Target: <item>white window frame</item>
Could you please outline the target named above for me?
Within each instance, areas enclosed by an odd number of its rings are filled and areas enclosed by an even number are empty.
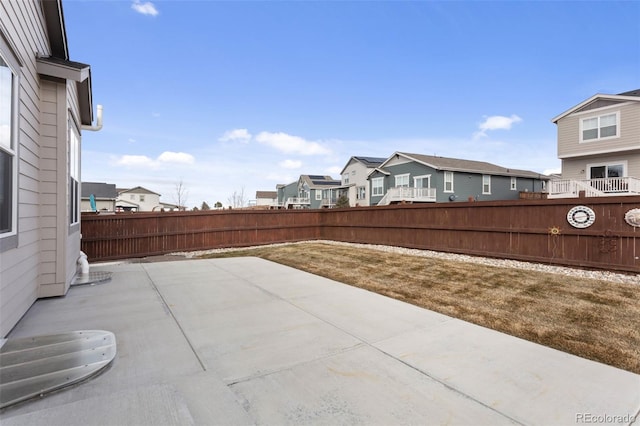
[[[349,184],[349,179],[350,175],[347,171],[347,173],[344,173],[342,177],[343,177],[343,185],[345,185]]]
[[[517,177],[511,177],[510,180],[510,190],[514,191],[517,190]]]
[[[448,193],[453,193],[454,191],[454,172],[450,171],[444,171],[443,188],[443,192]],[[447,188],[447,184],[450,184],[450,188],[448,190]]]
[[[373,197],[378,196],[383,196],[384,194],[384,177],[376,177],[371,179],[371,193]]]
[[[409,173],[405,173],[405,174],[396,175],[395,178],[395,187],[408,187],[410,186],[409,181],[410,174]],[[406,181],[406,185],[405,183],[404,181]]]
[[[491,175],[482,175],[482,193],[483,195],[487,195],[491,194]]]
[[[315,197],[316,201],[321,201],[322,199],[322,190],[315,189]]]
[[[592,115],[585,117],[581,117],[579,120],[579,125],[580,143],[587,143],[618,138],[620,137],[620,114],[619,110],[614,112],[609,112],[603,113],[596,115]],[[601,124],[601,119],[604,117],[610,116],[615,114],[616,124],[616,135],[601,137],[600,135],[602,127]],[[594,138],[584,139],[584,125],[585,121],[594,119],[598,121],[596,127],[598,135]]]
[[[71,226],[79,224],[80,220],[80,185],[81,180],[80,171],[80,155],[81,151],[80,144],[80,133],[77,129],[73,120],[70,116],[68,122],[68,144],[69,150],[68,154],[69,168],[69,223]]]
[[[356,199],[358,200],[362,200],[366,199],[366,186],[357,186],[356,189]]]
[[[431,174],[427,174],[429,175],[424,175],[416,176],[413,178],[414,182],[414,188],[418,188],[418,181],[427,179],[427,185],[429,185],[425,187],[424,185],[419,188],[431,188]]]
[[[9,124],[9,134],[8,145],[0,145],[0,149],[11,157],[10,162],[11,172],[10,170],[11,182],[9,190],[10,202],[9,210],[10,218],[8,225],[8,229],[0,233],[0,252],[17,247],[18,243],[17,235],[18,222],[17,218],[18,214],[18,153],[19,107],[20,81],[19,64],[2,37],[0,37],[0,56],[6,65],[11,75],[11,91],[9,103],[10,105]]]

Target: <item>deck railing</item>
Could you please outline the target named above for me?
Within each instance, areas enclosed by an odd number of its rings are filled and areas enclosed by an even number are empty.
[[[617,177],[615,178],[602,178],[579,180],[563,179],[553,180],[549,182],[549,198],[573,198],[578,197],[580,192],[584,191],[586,197],[597,197],[627,195],[640,195],[640,179],[633,177]]]

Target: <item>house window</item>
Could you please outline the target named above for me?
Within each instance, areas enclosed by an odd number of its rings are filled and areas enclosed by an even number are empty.
[[[625,164],[608,164],[604,165],[589,165],[590,173],[590,179],[607,178],[616,178],[625,176]]]
[[[322,200],[322,191],[320,190],[315,190],[315,199],[318,200]]]
[[[483,175],[482,178],[482,193],[485,194],[491,194],[491,176],[489,175]]]
[[[356,188],[356,199],[361,200],[362,200],[366,198],[366,187],[364,186],[360,186]]]
[[[430,181],[431,175],[422,175],[424,176],[420,176],[414,177],[414,187],[417,188],[430,188]]]
[[[384,178],[382,177],[376,177],[378,178],[373,178],[371,179],[372,191],[372,196],[380,196],[384,195]]]
[[[608,138],[613,138],[618,136],[619,112],[610,114],[582,119],[580,123],[581,129],[581,141],[589,141]]]
[[[444,192],[446,192],[450,193],[454,192],[454,173],[450,171],[445,171],[444,174]]]
[[[344,185],[349,184],[349,175],[350,177],[349,173],[345,173],[344,175],[343,173],[343,183]]]
[[[409,187],[409,174],[401,174],[403,175],[399,175],[395,176],[395,187]]]
[[[145,202],[145,196],[144,194],[140,194],[139,197],[139,201],[141,202]]]
[[[80,154],[79,137],[75,128],[73,121],[69,119],[69,210],[69,216],[70,224],[75,224],[79,222],[80,186]]]
[[[18,99],[18,75],[13,71],[18,68],[18,64],[14,61],[9,64],[11,60],[4,56],[5,46],[0,37],[0,237],[16,236],[17,198],[17,150],[16,146],[18,111],[17,105]],[[16,247],[12,243],[8,243],[0,244],[0,248]]]
[[[510,190],[517,190],[517,178],[515,177],[511,177],[510,180]]]

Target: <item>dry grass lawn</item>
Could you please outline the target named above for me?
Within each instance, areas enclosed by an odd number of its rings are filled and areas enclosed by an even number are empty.
[[[317,243],[305,243],[212,254],[203,257],[256,256],[368,290],[550,347],[640,374],[640,287],[633,284],[624,284],[545,273],[412,256],[367,249]]]

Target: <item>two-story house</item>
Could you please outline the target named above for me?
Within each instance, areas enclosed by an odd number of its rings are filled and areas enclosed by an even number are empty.
[[[372,205],[383,205],[402,202],[443,202],[477,200],[499,200],[520,199],[520,192],[542,192],[549,178],[545,175],[525,170],[511,169],[485,162],[409,153],[396,152],[371,172],[369,176]]]
[[[561,178],[552,180],[549,186],[549,198],[577,197],[582,190],[588,196],[640,195],[640,89],[613,95],[597,94],[552,119],[557,126],[557,153],[562,162]]]
[[[286,209],[304,209],[329,208],[334,206],[338,198],[342,193],[340,189],[341,185],[341,181],[333,179],[331,176],[321,175],[300,175],[298,180],[289,184],[277,186],[278,201],[278,205]]]
[[[348,196],[349,206],[370,206],[370,190],[368,176],[375,168],[380,166],[387,158],[358,156],[354,156],[350,158],[341,172],[341,185],[344,189],[344,193]]]
[[[163,205],[160,201],[161,194],[152,191],[140,186],[129,189],[119,189],[116,202],[116,206],[119,211],[137,211],[141,212],[158,211],[163,210]]]
[[[91,70],[89,65],[71,61],[61,1],[4,1],[0,3],[0,338],[5,337],[37,298],[65,295],[78,272],[77,263],[80,258],[80,186],[81,136],[83,130],[98,130],[101,125],[93,126]]]

